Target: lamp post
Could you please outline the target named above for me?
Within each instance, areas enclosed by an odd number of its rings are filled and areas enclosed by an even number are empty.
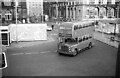
[[[15,0],[15,6],[16,18],[16,42],[18,42],[17,30],[17,12],[18,2],[19,1]]]

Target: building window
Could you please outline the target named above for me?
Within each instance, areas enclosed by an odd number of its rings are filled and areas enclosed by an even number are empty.
[[[5,20],[12,20],[12,14],[10,13],[6,13],[5,16]]]

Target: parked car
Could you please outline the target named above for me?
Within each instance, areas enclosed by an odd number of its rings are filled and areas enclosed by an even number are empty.
[[[52,27],[51,26],[47,26],[47,31],[52,31]]]

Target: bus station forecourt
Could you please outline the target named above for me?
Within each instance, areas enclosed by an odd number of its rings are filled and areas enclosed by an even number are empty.
[[[114,42],[110,44],[104,42],[103,39],[106,38],[106,34],[104,34],[100,32],[95,31],[93,34],[94,34],[94,38],[93,42],[95,43],[93,48],[90,49],[85,51],[74,57],[71,57],[62,55],[58,55],[57,51],[58,49],[58,47],[59,25],[53,24],[55,25],[53,30],[51,31],[47,31],[47,40],[43,41],[34,41],[30,42],[24,41],[26,42],[11,43],[10,45],[5,52],[7,56],[8,60],[7,58],[8,65],[6,69],[5,67],[2,71],[3,71],[2,75],[5,76],[115,76],[115,70],[117,51],[117,47],[116,47]],[[113,43],[113,47],[111,46]],[[110,37],[110,36],[111,35],[107,36]],[[12,72],[9,71],[13,70],[12,71]]]

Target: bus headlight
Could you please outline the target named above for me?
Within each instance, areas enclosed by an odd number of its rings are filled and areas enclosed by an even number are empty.
[[[74,52],[74,47],[69,47],[69,51]]]
[[[72,46],[71,51],[74,52],[74,48]]]
[[[57,47],[60,49],[61,49],[61,46]]]

